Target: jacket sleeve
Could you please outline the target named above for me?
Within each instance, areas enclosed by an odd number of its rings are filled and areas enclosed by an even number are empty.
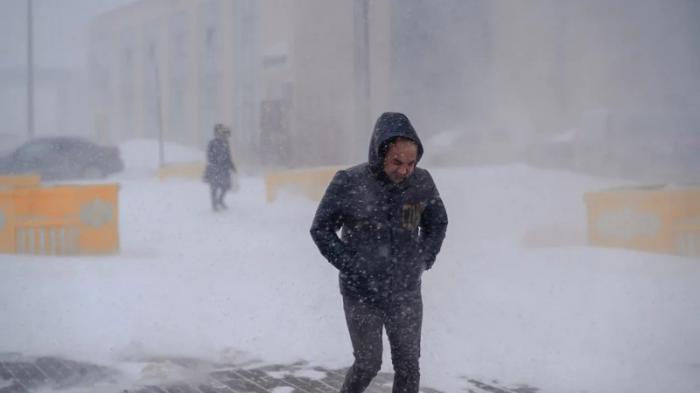
[[[430,198],[421,216],[420,229],[421,227],[421,250],[427,270],[432,267],[440,250],[445,237],[448,220],[446,211],[442,200],[432,178],[429,178],[431,193]]]
[[[337,232],[343,225],[344,217],[343,208],[344,200],[347,195],[348,177],[343,171],[339,171],[335,175],[328,187],[318,207],[310,230],[311,236],[323,256],[334,266],[342,272],[350,262],[354,254],[342,240],[338,237]]]

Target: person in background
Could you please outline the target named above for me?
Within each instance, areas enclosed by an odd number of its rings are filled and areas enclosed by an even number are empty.
[[[395,373],[392,393],[418,393],[420,379],[419,364],[422,318],[421,275],[432,267],[441,248],[448,222],[446,211],[434,182],[427,170],[415,167],[423,154],[423,146],[408,118],[400,113],[384,113],[377,120],[370,144],[368,162],[337,172],[328,187],[317,209],[310,232],[321,253],[339,272],[339,280],[346,320],[353,349],[354,361],[345,378],[341,393],[359,393],[364,391],[382,367],[382,329],[386,330],[390,345],[392,361]]]
[[[225,194],[232,188],[232,172],[235,173],[236,169],[231,156],[229,141],[231,133],[230,129],[221,123],[214,126],[214,137],[208,144],[206,153],[207,161],[204,176],[204,181],[210,184],[212,210],[217,211],[228,208],[224,200]]]

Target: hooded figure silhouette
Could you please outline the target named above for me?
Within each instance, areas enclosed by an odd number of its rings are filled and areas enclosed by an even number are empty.
[[[433,180],[427,170],[415,167],[423,154],[423,146],[408,118],[402,113],[384,113],[378,118],[370,141],[368,162],[337,172],[327,189],[318,207],[310,232],[321,253],[339,272],[339,282],[355,360],[348,372],[341,392],[363,392],[381,368],[382,350],[382,328],[386,329],[390,344],[395,374],[393,392],[419,392],[419,363],[422,316],[421,277],[424,271],[432,267],[444,239],[448,221],[444,206]]]

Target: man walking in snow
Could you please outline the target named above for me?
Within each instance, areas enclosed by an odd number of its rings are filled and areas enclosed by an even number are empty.
[[[423,146],[408,118],[400,113],[384,113],[377,120],[370,144],[368,162],[336,173],[318,207],[311,229],[311,236],[322,254],[338,271],[345,315],[355,359],[345,378],[341,393],[359,393],[364,391],[381,368],[382,354],[382,329],[386,330],[390,345],[392,361],[395,373],[393,393],[418,393],[420,379],[419,364],[422,317],[421,277],[424,271],[431,268],[442,245],[448,221],[445,208],[429,172],[416,166],[423,153]]]
[[[204,175],[204,181],[209,183],[211,196],[212,209],[216,211],[227,208],[224,199],[226,192],[232,188],[232,177],[231,172],[237,172],[231,157],[230,146],[228,140],[231,134],[230,129],[222,124],[216,124],[214,127],[214,137],[209,143],[207,147],[207,163]]]

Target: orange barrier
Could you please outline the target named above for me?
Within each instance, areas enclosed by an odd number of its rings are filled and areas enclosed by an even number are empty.
[[[8,175],[0,176],[0,190],[9,190],[18,188],[37,187],[40,185],[41,178],[40,175],[30,174],[26,175]]]
[[[323,195],[329,183],[337,171],[344,167],[322,167],[318,168],[279,171],[269,173],[265,175],[266,192],[266,200],[271,203],[275,201],[282,190],[303,195],[315,201],[319,201]]]
[[[588,193],[584,197],[587,206],[588,226],[588,237],[590,245],[617,247],[694,257],[700,257],[700,187],[649,187],[647,188],[635,188],[617,189]]]
[[[11,253],[54,255],[98,254],[109,254],[118,252],[119,246],[118,221],[118,184],[101,184],[99,185],[67,185],[18,189],[0,192],[0,252]]]

